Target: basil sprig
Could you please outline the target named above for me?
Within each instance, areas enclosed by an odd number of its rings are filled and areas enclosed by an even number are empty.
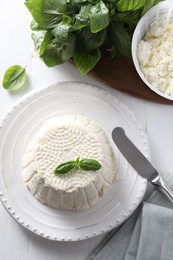
[[[95,159],[91,159],[85,158],[81,159],[78,157],[77,159],[73,161],[69,161],[59,164],[56,168],[54,172],[55,175],[64,174],[75,168],[76,170],[80,168],[86,171],[95,171],[101,168],[101,164],[96,160]]]

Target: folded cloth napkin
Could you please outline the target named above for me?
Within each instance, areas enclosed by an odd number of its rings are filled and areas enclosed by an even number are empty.
[[[154,190],[150,196],[143,202],[129,219],[122,225],[118,229],[111,231],[108,235],[102,242],[93,252],[89,257],[88,260],[157,260],[173,260],[173,205],[159,190]],[[169,186],[169,187],[173,189],[173,174],[168,174],[162,177]]]

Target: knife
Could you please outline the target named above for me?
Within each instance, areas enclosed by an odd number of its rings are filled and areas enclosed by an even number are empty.
[[[126,159],[130,164],[137,172],[139,174],[144,178],[148,180],[152,185],[158,189],[173,203],[173,192],[166,184],[163,180],[162,178],[157,171],[144,155],[139,150],[126,135],[124,129],[120,127],[117,127],[113,129],[112,134],[112,138],[117,147]]]

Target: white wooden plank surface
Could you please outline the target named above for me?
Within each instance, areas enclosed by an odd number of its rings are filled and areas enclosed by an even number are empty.
[[[47,68],[45,64],[38,58],[32,58],[31,55],[33,51],[33,44],[30,35],[30,29],[29,29],[31,17],[29,13],[24,5],[23,0],[0,0],[0,81],[2,81],[3,74],[8,67],[15,64],[19,64],[23,66],[27,66],[26,70],[28,77],[27,87],[25,91],[14,94],[8,92],[0,86],[0,119],[12,104],[25,94],[33,89],[60,81],[66,81],[73,80],[96,84],[109,91],[116,96],[132,110],[141,124],[147,131],[151,149],[151,160],[160,172],[173,172],[173,162],[172,158],[173,150],[173,106],[156,104],[134,98],[121,93],[104,85],[88,76],[84,76],[80,75],[76,68],[72,65],[68,63],[52,68]],[[18,224],[8,214],[0,203],[0,259],[7,260],[45,260],[49,259],[54,260],[86,260],[88,256],[91,252],[103,238],[105,236],[101,236],[79,242],[66,243],[62,242],[54,242],[38,237],[27,231]]]

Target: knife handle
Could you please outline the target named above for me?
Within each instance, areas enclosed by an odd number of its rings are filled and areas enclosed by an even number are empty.
[[[161,176],[158,175],[158,176],[151,181],[151,183],[165,195],[173,204],[173,192],[167,185],[163,180],[161,177]]]

